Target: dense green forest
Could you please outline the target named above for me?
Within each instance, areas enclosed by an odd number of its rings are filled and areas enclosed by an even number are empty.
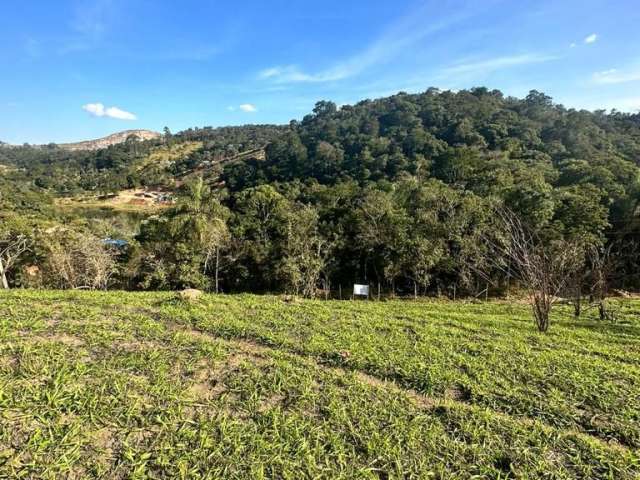
[[[98,151],[68,151],[55,145],[42,146],[0,147],[0,234],[8,286],[85,288],[170,289],[193,287],[222,291],[287,291],[311,296],[357,282],[377,285],[388,294],[476,295],[489,284],[492,293],[505,290],[510,277],[488,261],[493,253],[483,240],[496,229],[496,207],[509,208],[545,246],[562,241],[579,245],[586,273],[580,273],[579,288],[589,289],[590,250],[615,256],[615,268],[607,270],[607,282],[618,288],[636,289],[640,281],[636,252],[640,230],[640,114],[566,109],[536,90],[523,99],[506,97],[499,91],[479,88],[455,92],[432,89],[420,94],[401,94],[338,108],[332,102],[320,101],[309,115],[286,126],[265,125],[192,129],[146,142],[130,141]],[[175,202],[141,221],[133,228],[124,228],[116,213],[98,219],[57,207],[56,198],[78,195],[101,195],[141,187],[172,191]],[[149,162],[150,157],[184,144],[192,145],[184,156],[167,155],[164,162]]]

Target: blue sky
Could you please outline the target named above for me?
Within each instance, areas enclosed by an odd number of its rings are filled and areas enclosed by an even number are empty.
[[[433,86],[448,90],[483,86],[500,89],[508,95],[524,96],[531,88],[543,91],[567,107],[599,109],[640,110],[640,10],[638,0],[474,1],[330,0],[264,1],[72,0],[6,0],[0,16],[0,140],[12,143],[64,142],[92,138],[129,128],[161,129],[166,125],[175,131],[194,126],[217,126],[250,123],[284,123],[308,113],[316,101],[324,99],[344,104],[404,91],[419,92]]]

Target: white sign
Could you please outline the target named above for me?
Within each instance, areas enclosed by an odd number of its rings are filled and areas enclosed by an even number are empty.
[[[369,286],[367,285],[354,284],[353,291],[354,296],[360,295],[361,296],[369,296]]]

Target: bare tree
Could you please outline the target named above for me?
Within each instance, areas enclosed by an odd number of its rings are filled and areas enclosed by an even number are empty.
[[[591,303],[597,306],[600,320],[605,320],[610,318],[610,312],[608,312],[606,300],[609,290],[609,283],[618,263],[614,250],[614,244],[612,243],[605,247],[599,248],[595,246],[589,249],[587,253],[589,266],[590,292],[590,297]]]
[[[574,308],[574,317],[579,318],[582,312],[583,298],[583,291],[588,275],[588,270],[586,264],[586,255],[585,250],[583,247],[580,254],[576,256],[576,262],[567,286],[567,292],[572,304]]]
[[[0,239],[0,280],[3,289],[9,289],[9,285],[6,274],[13,268],[17,261],[29,248],[29,242],[27,237],[21,234],[9,235],[2,239]]]
[[[220,252],[221,248],[228,244],[230,240],[230,232],[224,220],[219,218],[214,218],[206,223],[203,233],[202,240],[204,245],[205,255],[205,260],[203,269],[205,276],[207,272],[212,259],[215,261],[214,270],[215,288],[215,292],[219,294]]]
[[[535,323],[539,331],[544,332],[548,330],[551,310],[559,295],[567,286],[576,268],[577,261],[580,257],[580,249],[577,243],[565,241],[558,241],[546,245],[537,234],[528,229],[517,215],[505,208],[498,208],[496,212],[497,229],[483,236],[489,247],[488,264],[499,270],[516,278],[527,291],[532,309]],[[485,278],[489,278],[485,271]]]
[[[104,245],[101,239],[88,234],[59,229],[45,238],[43,242],[46,253],[46,259],[44,265],[45,277],[49,279],[50,286],[57,288],[84,289],[106,289],[110,280],[116,269],[114,253]]]

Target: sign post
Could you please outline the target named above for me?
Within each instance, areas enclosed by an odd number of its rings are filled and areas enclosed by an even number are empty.
[[[369,285],[354,284],[353,289],[353,293],[354,297],[369,297]]]

